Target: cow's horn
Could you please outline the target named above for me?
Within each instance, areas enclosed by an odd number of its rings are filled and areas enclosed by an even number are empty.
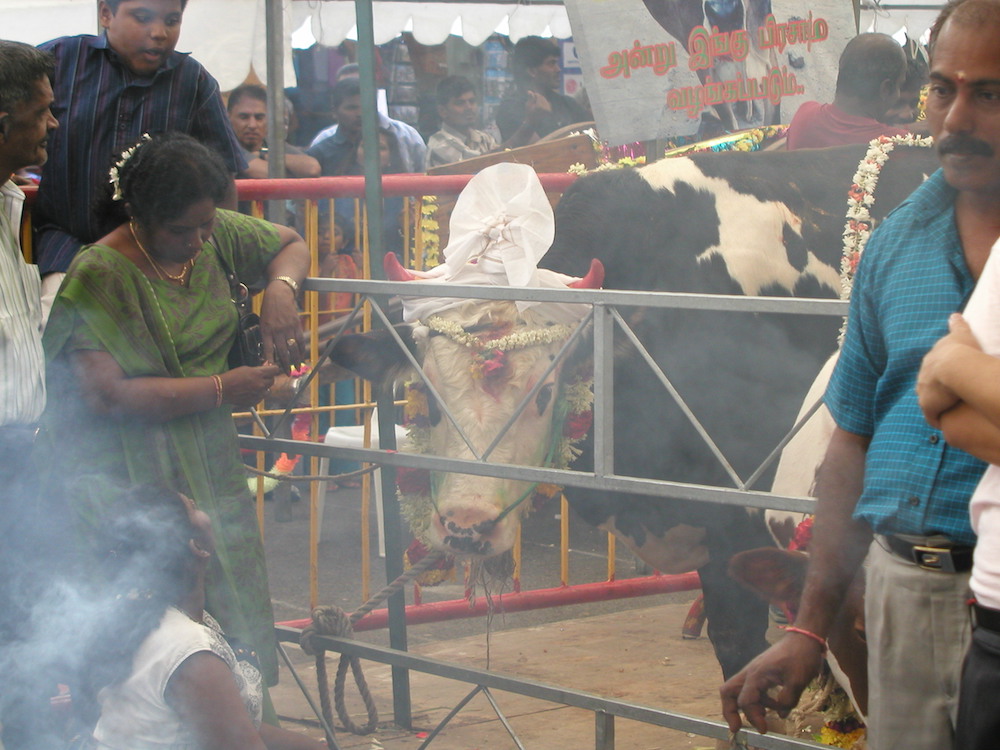
[[[394,252],[390,252],[385,255],[383,265],[387,279],[391,281],[412,281],[417,278],[414,274],[402,266],[399,261],[397,256]]]
[[[603,284],[605,276],[605,269],[602,262],[596,258],[591,260],[590,267],[586,276],[576,281],[570,283],[568,287],[582,289],[600,289]]]

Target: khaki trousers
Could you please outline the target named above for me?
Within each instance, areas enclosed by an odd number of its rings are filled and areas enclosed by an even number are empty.
[[[969,573],[945,573],[925,570],[884,550],[877,536],[869,551],[865,608],[868,649],[869,690],[868,738],[869,750],[944,750],[952,746],[957,715],[957,702],[962,662],[969,643],[971,631],[967,607]]]

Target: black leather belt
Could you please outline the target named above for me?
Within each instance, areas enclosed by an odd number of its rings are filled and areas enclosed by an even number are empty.
[[[990,609],[983,607],[973,600],[970,604],[970,617],[972,621],[973,628],[982,628],[1000,634],[1000,611]]]
[[[884,539],[890,552],[924,569],[940,572],[953,573],[962,573],[971,570],[973,559],[973,547],[967,546],[932,546],[913,543],[897,536],[885,535]]]

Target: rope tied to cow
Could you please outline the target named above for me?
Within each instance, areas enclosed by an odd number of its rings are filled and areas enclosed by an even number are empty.
[[[321,711],[328,727],[333,725],[328,674],[326,667],[325,649],[315,640],[313,636],[326,636],[342,638],[354,638],[353,625],[390,597],[437,563],[445,556],[444,552],[436,550],[429,553],[405,572],[375,594],[351,614],[336,605],[327,605],[315,608],[312,613],[312,624],[304,628],[300,636],[300,646],[307,654],[315,657],[316,669]],[[358,657],[341,654],[334,684],[333,702],[341,723],[347,731],[357,735],[367,735],[374,731],[378,722],[378,713]],[[348,668],[350,668],[366,709],[367,721],[363,726],[358,726],[349,715],[345,699],[345,687]],[[327,737],[328,744],[334,746],[333,738]]]

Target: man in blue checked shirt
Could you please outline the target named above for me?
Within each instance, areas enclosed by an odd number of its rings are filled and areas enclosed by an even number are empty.
[[[49,159],[44,167],[35,210],[35,255],[43,277],[43,299],[54,295],[61,277],[81,246],[99,239],[107,231],[93,211],[93,204],[107,187],[108,168],[145,133],[180,131],[193,136],[219,152],[235,176],[247,167],[226,113],[216,81],[194,58],[175,51],[187,0],[101,0],[99,7],[100,23],[105,32],[99,36],[86,35],[58,38],[40,46],[56,56],[53,111],[63,125],[49,141]],[[235,187],[228,207],[235,208]]]
[[[1000,233],[1000,44],[1000,0],[953,0],[942,10],[931,32],[931,66],[927,118],[943,166],[884,221],[871,238],[854,281],[845,342],[825,399],[837,426],[816,481],[817,509],[809,572],[795,629],[722,687],[723,711],[733,731],[741,726],[740,710],[763,733],[767,707],[786,715],[819,668],[827,634],[853,576],[868,555],[866,606],[869,683],[868,744],[874,750],[897,748],[939,750],[953,746],[960,667],[970,636],[966,599],[975,538],[969,520],[969,501],[986,465],[949,444],[923,419],[914,388],[922,357],[947,330],[948,315],[963,308]]]

